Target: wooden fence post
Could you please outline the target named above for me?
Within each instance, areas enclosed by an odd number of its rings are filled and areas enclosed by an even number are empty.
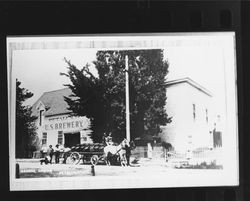
[[[94,165],[91,165],[91,172],[92,176],[95,176],[95,172]]]

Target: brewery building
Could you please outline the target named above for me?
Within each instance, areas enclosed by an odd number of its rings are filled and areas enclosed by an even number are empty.
[[[65,95],[67,98],[71,93],[71,91],[68,87],[63,89],[46,92],[36,101],[32,107],[32,114],[38,117],[36,122],[37,128],[37,133],[40,140],[40,147],[52,145],[55,146],[56,144],[63,145],[66,147],[70,147],[77,144],[82,143],[91,143],[92,141],[91,136],[90,121],[87,117],[72,116],[71,111],[67,110],[68,106],[64,99]]]

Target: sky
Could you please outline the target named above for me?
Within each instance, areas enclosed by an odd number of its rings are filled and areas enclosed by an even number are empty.
[[[60,72],[67,72],[67,65],[63,59],[66,58],[70,60],[72,64],[73,64],[80,68],[88,63],[91,64],[95,59],[96,49],[42,49],[36,50],[17,50],[13,51],[12,63],[13,71],[13,76],[23,83],[20,86],[26,88],[34,94],[33,97],[26,101],[26,104],[31,105],[45,92],[64,88],[63,84],[69,83],[68,78],[60,75]],[[169,73],[166,80],[171,80],[188,77],[192,79],[213,93],[219,109],[225,99],[224,76],[224,60],[222,47],[217,45],[194,45],[186,43],[189,39],[185,37],[177,40],[182,40],[182,45],[176,45],[176,43],[170,43],[164,47],[164,52],[165,58],[169,63]],[[204,42],[204,37],[196,40]],[[96,74],[94,67],[90,69]]]

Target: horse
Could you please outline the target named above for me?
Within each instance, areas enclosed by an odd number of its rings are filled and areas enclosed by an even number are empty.
[[[111,165],[111,160],[115,158],[117,160],[121,163],[121,165],[125,166],[127,163],[126,157],[125,156],[126,152],[125,147],[126,145],[129,146],[129,143],[127,139],[124,139],[120,144],[116,146],[114,145],[108,145],[105,147],[104,148],[104,155],[106,162],[107,165]]]

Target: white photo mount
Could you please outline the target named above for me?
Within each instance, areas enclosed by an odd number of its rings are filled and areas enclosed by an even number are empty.
[[[207,33],[165,33],[133,34],[87,35],[65,36],[41,36],[7,37],[8,90],[9,127],[10,185],[10,191],[35,190],[98,189],[143,188],[193,187],[202,186],[235,186],[239,185],[239,154],[237,105],[236,48],[234,32],[211,32]],[[44,178],[15,178],[16,167],[15,148],[15,84],[16,78],[21,77],[20,71],[25,74],[27,69],[21,70],[22,66],[32,61],[31,58],[35,60],[34,55],[39,55],[40,51],[44,55],[49,54],[62,54],[69,51],[71,56],[81,51],[87,52],[97,50],[124,50],[147,49],[166,49],[166,55],[172,54],[172,64],[169,57],[170,68],[169,73],[174,66],[175,59],[183,60],[187,59],[185,52],[191,55],[192,53],[201,52],[205,58],[210,57],[209,53],[213,51],[213,47],[220,54],[214,61],[215,65],[221,65],[221,69],[210,68],[214,70],[207,77],[207,86],[213,86],[212,82],[218,78],[223,94],[220,98],[218,107],[223,107],[223,150],[222,159],[223,169],[218,170],[198,169],[170,169],[166,172],[159,172],[156,167],[152,172],[146,170],[148,177],[140,174],[136,175],[98,176],[98,170],[102,171],[100,166],[96,166],[96,176],[76,177]],[[193,74],[195,78],[201,78],[205,77],[198,68],[188,65],[181,68],[172,77],[182,78],[185,73],[190,77],[192,71],[198,70]],[[26,80],[32,84],[33,80]],[[48,71],[46,65],[43,69]],[[190,60],[190,64],[196,60]],[[180,65],[179,60],[176,65]],[[209,58],[213,61],[213,57]]]

